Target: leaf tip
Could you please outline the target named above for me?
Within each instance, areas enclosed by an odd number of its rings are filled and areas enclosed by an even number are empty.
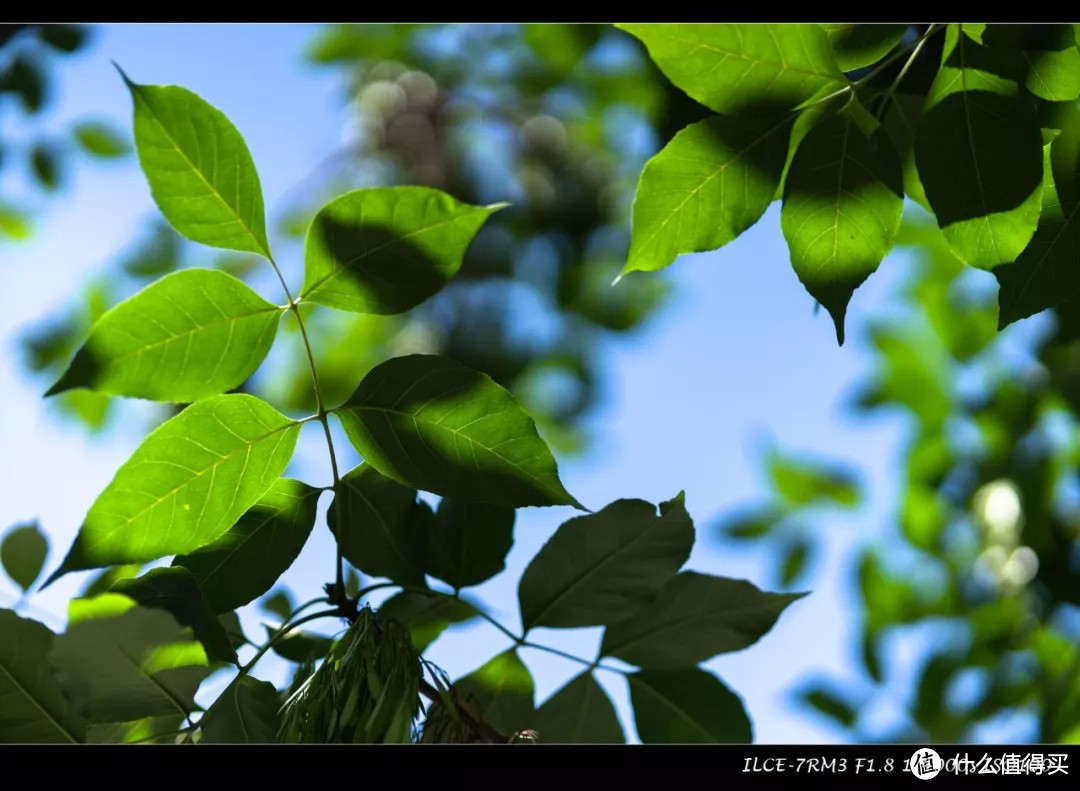
[[[125,83],[129,88],[134,88],[136,84],[128,77],[124,71],[120,66],[115,60],[109,60],[113,66],[117,71]]]
[[[487,205],[486,208],[490,214],[492,214],[502,210],[510,207],[512,204],[506,201],[502,201]]]

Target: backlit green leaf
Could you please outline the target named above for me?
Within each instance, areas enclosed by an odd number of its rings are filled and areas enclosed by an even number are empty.
[[[844,317],[852,293],[877,267],[892,246],[901,222],[903,183],[900,161],[884,133],[872,134],[874,122],[857,104],[850,104],[842,113],[825,119],[808,132],[799,145],[785,179],[781,226],[790,249],[792,265],[805,288],[832,314],[839,343],[844,341]]]
[[[679,254],[712,250],[730,242],[759,219],[773,199],[783,170],[795,115],[786,111],[779,115],[747,110],[737,116],[714,116],[686,127],[645,165],[635,194],[631,247],[624,271],[661,269],[671,264]]]
[[[846,82],[833,57],[827,36],[819,26],[803,24],[650,24],[618,25],[645,43],[652,59],[672,82],[694,99],[717,112],[733,113],[758,102],[777,103],[791,109],[826,85],[835,84],[838,90]]]
[[[575,744],[590,743],[613,744],[625,742],[625,736],[613,705],[604,690],[597,682],[591,672],[587,671],[577,676],[558,691],[536,711],[536,728],[541,743],[556,743]]]
[[[194,577],[213,611],[220,613],[245,605],[270,589],[276,581],[292,564],[307,541],[315,521],[319,490],[293,479],[279,478],[261,499],[240,517],[239,521],[218,539],[189,554],[177,557],[173,564],[188,569]]]
[[[469,503],[445,497],[440,504],[434,518],[427,521],[426,547],[424,567],[426,572],[457,588],[461,588],[480,584],[502,571],[505,566],[505,558],[513,543],[514,509],[509,507],[482,503]]]
[[[459,270],[465,251],[489,215],[502,205],[479,207],[460,203],[444,192],[426,187],[388,187],[357,190],[336,198],[321,209],[312,222],[305,245],[305,282],[300,299],[358,313],[395,314],[409,310],[442,289]]]
[[[55,638],[52,632],[37,621],[21,618],[10,610],[0,609],[0,743],[64,743],[83,742],[87,725],[64,696],[47,660]]]
[[[272,684],[244,675],[229,686],[207,711],[199,722],[201,734],[200,743],[215,744],[263,744],[276,743],[280,719],[281,696]]]
[[[223,113],[192,92],[177,86],[138,85],[124,77],[134,101],[134,136],[140,164],[149,182],[153,198],[168,221],[186,238],[211,246],[270,256],[266,234],[263,198],[257,172],[248,148],[241,135]]]
[[[128,596],[143,607],[163,609],[171,614],[180,625],[191,628],[195,638],[202,643],[209,659],[237,664],[237,657],[231,641],[223,626],[206,602],[194,578],[188,570],[180,567],[152,569],[138,578],[121,580],[114,584],[110,591]]]
[[[987,269],[1016,260],[1031,239],[1040,215],[1042,171],[1042,141],[1038,117],[1030,98],[1016,91],[1016,67],[1004,54],[976,44],[950,27],[942,67],[931,88],[915,148],[916,166],[928,200],[953,251],[964,263]]]
[[[227,394],[197,402],[151,432],[93,504],[62,566],[49,578],[50,583],[67,572],[115,564],[147,561],[167,555],[194,551],[219,537],[267,492],[286,467],[294,447],[301,423],[286,418],[263,401],[245,394]]]
[[[688,558],[694,541],[694,527],[680,496],[660,505],[660,516],[652,504],[639,500],[619,500],[592,514],[573,518],[563,523],[526,568],[518,587],[523,626],[528,630],[536,626],[568,628],[618,623],[649,603],[674,576]]]
[[[823,462],[793,458],[774,451],[769,454],[767,467],[772,484],[776,491],[786,503],[797,507],[826,503],[850,507],[858,504],[860,499],[858,482],[850,472],[835,465]]]
[[[873,64],[890,52],[903,38],[910,26],[901,24],[821,24],[827,36],[837,63],[843,71],[851,71]]]
[[[671,670],[644,670],[627,676],[638,735],[644,743],[749,743],[753,740],[751,723],[740,698],[712,674],[698,668],[682,668]]]
[[[236,388],[255,371],[271,348],[283,309],[266,302],[242,282],[220,270],[192,269],[169,274],[105,313],[95,324],[64,375],[45,395],[53,395],[79,386],[118,395],[187,403]]]
[[[11,579],[24,591],[28,591],[37,579],[45,563],[48,551],[48,541],[36,523],[12,527],[4,536],[0,544],[0,564]]]
[[[579,505],[559,481],[556,463],[530,417],[511,395],[487,376],[447,358],[430,355],[412,355],[390,359],[371,370],[348,401],[336,411],[351,441],[371,467],[407,486],[472,502],[485,502],[514,507],[530,505]]]
[[[686,667],[708,659],[720,653],[740,650],[754,643],[771,628],[785,607],[805,594],[782,594],[763,592],[747,581],[684,571],[673,578],[660,592],[653,601],[635,615],[605,630],[601,648],[602,655],[617,657],[640,667],[655,669]]]
[[[423,584],[423,551],[424,523],[413,516],[417,508],[416,490],[383,475],[369,464],[363,463],[342,477],[327,514],[328,523],[345,557],[357,568],[369,575],[387,577],[403,584]]]
[[[195,710],[194,694],[200,683],[210,673],[203,645],[192,640],[190,630],[181,627],[169,613],[160,609],[143,608],[120,594],[105,594],[96,601],[78,601],[80,610],[73,609],[68,631],[55,639],[50,659],[65,694],[92,722],[127,722],[151,716],[173,714],[185,715]]]
[[[417,651],[421,652],[452,624],[465,622],[477,616],[476,609],[463,601],[449,596],[437,593],[426,594],[419,591],[410,590],[397,593],[381,605],[378,611],[381,616],[394,619],[402,623],[410,632],[413,644]]]
[[[522,663],[515,650],[511,649],[495,657],[472,673],[454,683],[454,687],[460,700],[482,718],[484,722],[507,736],[519,731],[534,727],[536,717],[534,683],[528,668]]]

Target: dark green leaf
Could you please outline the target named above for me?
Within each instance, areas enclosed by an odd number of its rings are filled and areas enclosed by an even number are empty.
[[[402,485],[383,475],[369,464],[363,463],[342,477],[327,513],[328,524],[338,541],[342,552],[352,565],[369,575],[387,577],[402,584],[423,584],[424,522],[416,517],[416,490]]]
[[[761,506],[734,512],[722,519],[715,527],[716,534],[723,538],[738,540],[751,540],[763,537],[770,532],[783,516],[783,512],[773,506]]]
[[[513,543],[514,509],[506,506],[465,502],[445,497],[440,504],[434,519],[427,520],[426,550],[424,567],[426,572],[457,588],[478,585],[502,571],[505,566],[505,559]]]
[[[278,692],[272,684],[244,675],[229,686],[207,711],[200,721],[201,743],[214,744],[265,744],[277,742],[277,734],[280,723],[279,709],[282,701]]]
[[[60,185],[60,158],[56,149],[48,145],[39,144],[34,146],[31,155],[31,163],[34,174],[41,186],[48,190],[56,190]]]
[[[92,598],[107,592],[117,581],[136,577],[143,568],[143,564],[125,564],[106,569],[92,576],[79,593],[79,598]]]
[[[476,610],[467,603],[455,598],[436,593],[427,594],[411,590],[397,593],[381,605],[378,611],[381,616],[394,619],[402,623],[410,632],[413,644],[417,652],[422,652],[450,625],[467,621],[477,616]]]
[[[277,615],[282,622],[288,619],[294,610],[295,606],[292,597],[288,591],[284,589],[277,589],[266,596],[259,601],[259,606],[264,610],[273,614]]]
[[[30,113],[35,113],[41,109],[45,100],[45,85],[43,73],[39,65],[33,60],[23,55],[17,55],[0,74],[0,93],[9,92],[17,94],[25,110]]]
[[[611,624],[624,620],[650,602],[674,576],[689,557],[694,540],[694,528],[680,495],[660,505],[660,516],[652,504],[639,500],[618,500],[596,513],[573,518],[563,523],[526,568],[519,586],[519,597],[524,629],[529,630],[536,626],[567,628]]]
[[[489,215],[504,204],[480,207],[460,203],[446,193],[426,187],[386,187],[357,190],[336,198],[320,210],[309,229],[305,250],[305,283],[300,299],[358,313],[393,314],[405,312],[441,290],[456,275],[468,246]]]
[[[1065,24],[1040,24],[1036,25],[993,25],[985,30],[981,43],[989,47],[1013,50],[1022,60],[1021,70],[1025,86],[1033,95],[1051,102],[1065,102],[1080,98],[1080,55],[1073,26]]]
[[[739,116],[715,116],[686,127],[646,164],[639,181],[634,202],[632,242],[624,271],[661,269],[672,263],[679,254],[712,250],[730,242],[759,219],[773,199],[783,172],[794,116],[791,112],[769,113],[759,108],[748,108]]]
[[[613,706],[605,691],[596,681],[591,672],[586,671],[576,677],[558,691],[537,710],[536,727],[541,743],[563,743],[568,744],[591,743],[612,744],[625,742],[625,736]]]
[[[173,714],[185,715],[195,710],[194,693],[209,671],[203,645],[192,640],[190,630],[180,627],[172,615],[163,610],[140,607],[121,594],[104,594],[92,600],[72,601],[68,631],[56,638],[50,657],[65,694],[93,722],[127,722],[149,716]]]
[[[254,162],[241,135],[223,113],[192,92],[177,86],[137,85],[123,76],[134,100],[134,136],[140,164],[149,182],[154,200],[168,221],[187,238],[210,246],[254,253],[269,258],[262,192]]]
[[[303,663],[320,659],[328,654],[333,643],[331,638],[298,629],[292,629],[285,635],[273,643],[272,650],[283,658],[296,663]],[[264,624],[269,639],[273,639],[280,630]]]
[[[632,617],[605,629],[601,650],[603,655],[617,657],[633,664],[651,669],[677,668],[692,665],[722,653],[740,650],[754,643],[770,629],[786,606],[806,594],[779,594],[760,591],[751,582],[684,571],[673,578],[649,605]]]
[[[178,714],[166,715],[142,718],[131,722],[101,723],[92,723],[88,725],[86,743],[91,744],[121,744],[130,743],[151,744],[164,744],[175,743],[184,737],[175,735],[186,719]]]
[[[0,609],[0,743],[64,743],[83,742],[87,724],[75,711],[64,695],[48,664],[47,657],[56,638],[51,631],[37,621],[21,618],[10,610]]]
[[[190,554],[177,557],[173,563],[190,571],[213,611],[220,613],[245,605],[271,588],[276,581],[292,564],[306,543],[315,521],[319,490],[293,479],[279,478],[259,501],[240,517],[239,521],[221,537]]]
[[[122,580],[113,585],[110,591],[128,596],[143,607],[163,609],[171,614],[180,625],[191,628],[194,635],[204,646],[208,659],[237,664],[237,657],[231,641],[223,626],[209,607],[201,592],[195,579],[188,570],[180,567],[154,568],[138,578]]]
[[[751,724],[740,698],[712,674],[698,668],[683,668],[672,670],[644,670],[627,676],[638,735],[644,743],[749,743],[753,740]]]
[[[486,502],[508,506],[578,504],[559,481],[556,462],[536,430],[534,422],[512,395],[486,376],[448,358],[429,355],[412,355],[390,359],[370,370],[347,403],[335,410],[354,446],[372,467],[405,485],[470,502]]]
[[[813,683],[797,693],[803,703],[835,721],[846,728],[852,728],[859,714],[853,705],[842,697],[832,686],[821,683]]]
[[[873,134],[874,120],[854,102],[841,113],[821,121],[801,140],[785,179],[781,226],[790,249],[792,264],[803,286],[832,314],[839,343],[844,341],[844,317],[852,293],[877,267],[893,245],[902,215],[903,178],[900,161],[885,134]]]
[[[8,575],[24,592],[29,590],[37,579],[45,563],[48,551],[48,541],[36,523],[15,526],[6,533],[0,543],[0,563]]]
[[[41,26],[39,36],[47,44],[60,52],[69,53],[77,51],[84,43],[87,37],[87,28],[77,25],[48,23]]]
[[[999,53],[980,46],[950,27],[943,65],[932,86],[915,148],[916,166],[928,200],[953,251],[964,263],[986,269],[1014,261],[1031,240],[1040,214],[1042,171],[1042,142],[1038,118],[1030,98],[1017,93],[1014,66]]]
[[[142,562],[172,554],[190,552],[218,538],[270,489],[291,458],[300,426],[255,397],[241,393],[210,397],[189,407],[151,432],[93,504],[66,559],[48,582],[68,572],[121,563]]]
[[[231,611],[217,615],[217,619],[226,633],[233,648],[237,649],[249,643],[244,633],[239,618],[235,612]]]
[[[902,24],[821,24],[827,36],[837,64],[844,71],[850,71],[872,65],[887,54],[902,41],[909,26]]]
[[[1048,308],[1063,305],[1080,294],[1080,278],[1077,274],[1077,263],[1080,259],[1080,146],[1080,116],[1074,107],[1065,115],[1062,132],[1050,144],[1045,163],[1045,183],[1054,187],[1049,196],[1044,193],[1044,205],[1037,229],[1030,243],[1012,263],[995,268],[994,273],[999,282],[999,328]]]
[[[756,102],[777,103],[791,109],[825,86],[832,84],[838,89],[846,83],[834,60],[827,37],[819,26],[803,24],[650,24],[618,25],[645,43],[652,59],[672,82],[694,99],[717,112],[734,113]]]
[[[806,539],[800,537],[786,543],[781,551],[780,568],[780,586],[787,587],[791,585],[805,572],[812,547]]]
[[[534,683],[528,668],[522,663],[515,650],[511,649],[494,658],[472,673],[454,683],[458,698],[467,706],[473,709],[486,723],[507,736],[519,731],[533,728],[536,720]]]
[[[76,142],[84,151],[92,156],[103,159],[112,159],[122,157],[128,154],[131,149],[131,144],[125,136],[111,125],[102,121],[86,120],[77,123],[73,129],[73,135]]]
[[[282,309],[269,303],[236,278],[217,270],[189,269],[167,275],[105,313],[94,325],[87,339],[60,380],[45,394],[51,395],[80,386],[117,395],[187,403],[231,390],[245,381],[256,370],[269,351],[275,337]]]

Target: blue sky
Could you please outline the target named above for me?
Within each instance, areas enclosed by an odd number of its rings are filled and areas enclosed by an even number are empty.
[[[759,742],[836,742],[842,733],[795,705],[790,692],[810,675],[850,676],[856,660],[851,558],[853,547],[886,529],[903,427],[887,420],[855,421],[843,413],[844,397],[870,360],[861,336],[867,317],[879,311],[908,266],[903,253],[888,257],[872,280],[856,292],[848,316],[848,343],[838,349],[830,318],[814,306],[792,272],[775,204],[755,227],[719,252],[682,257],[670,270],[676,289],[665,310],[635,337],[608,341],[601,352],[607,388],[591,423],[597,445],[588,455],[561,463],[562,478],[579,499],[594,509],[622,496],[662,501],[685,489],[687,506],[700,530],[690,568],[769,584],[770,570],[757,553],[717,545],[708,528],[717,516],[764,493],[759,452],[771,437],[786,449],[849,462],[862,473],[868,500],[857,512],[821,519],[828,550],[815,569],[811,595],[792,606],[756,646],[706,663],[745,699]],[[104,269],[155,211],[148,188],[133,159],[121,165],[80,164],[67,192],[50,202],[32,241],[0,247],[6,287],[0,300],[0,439],[6,452],[0,456],[0,528],[37,517],[54,542],[49,566],[58,564],[90,504],[142,438],[139,420],[96,440],[57,421],[40,396],[44,385],[21,374],[16,339],[24,329],[77,297],[80,284]],[[135,82],[184,85],[226,112],[245,137],[258,167],[270,215],[284,195],[312,171],[339,139],[347,118],[336,73],[305,66],[299,54],[315,28],[302,25],[109,25],[98,29],[92,47],[57,68],[56,100],[46,122],[52,130],[90,114],[130,126],[130,97],[109,61],[115,59]],[[500,620],[516,628],[516,582],[524,566],[559,523],[574,514],[568,509],[524,509],[519,515],[507,572],[476,590]],[[508,646],[496,630],[484,625],[451,630],[432,647],[429,656],[456,678]],[[301,600],[317,596],[333,552],[326,529],[319,525],[288,580]],[[522,655],[536,677],[539,703],[579,670],[571,662],[527,649]],[[294,472],[317,486],[329,482],[324,446],[314,430],[305,430]],[[82,582],[71,574],[34,599],[32,614],[57,627],[65,604]],[[562,633],[540,630],[530,638],[592,658],[599,635],[597,629]],[[601,674],[627,725],[627,691],[621,678]],[[280,261],[291,284],[300,281],[301,263],[294,253]],[[242,619],[250,637],[261,635],[259,614],[249,607]],[[258,674],[280,682],[284,667],[268,659]],[[0,581],[0,606],[9,606],[15,588]],[[8,189],[19,190],[20,181],[5,171]]]

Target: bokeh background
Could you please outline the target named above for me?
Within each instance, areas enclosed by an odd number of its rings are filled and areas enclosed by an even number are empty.
[[[1076,479],[1080,360],[1075,318],[1040,314],[996,334],[996,283],[988,273],[965,270],[949,255],[923,211],[909,203],[900,244],[852,300],[845,347],[791,270],[775,204],[755,227],[718,252],[684,256],[662,274],[635,274],[611,285],[625,258],[634,185],[643,165],[677,130],[708,113],[667,83],[633,38],[605,25],[182,25],[172,24],[0,30],[0,405],[0,528],[37,521],[52,541],[48,567],[57,565],[93,500],[151,427],[170,415],[163,406],[78,392],[42,399],[97,315],[165,272],[188,266],[217,266],[241,276],[272,301],[280,297],[265,263],[188,244],[161,221],[130,147],[130,97],[110,60],[137,82],[184,85],[224,111],[244,135],[259,170],[277,256],[291,285],[301,281],[303,231],[320,204],[346,189],[387,184],[425,184],[474,203],[511,202],[484,228],[453,285],[406,317],[360,317],[319,309],[311,318],[317,362],[331,402],[343,401],[366,371],[388,356],[423,350],[449,354],[512,388],[536,417],[570,491],[593,509],[625,496],[660,502],[683,490],[700,536],[689,566],[779,590],[810,590],[757,645],[706,664],[744,699],[758,742],[1080,741],[1080,494]],[[571,509],[521,509],[506,571],[474,591],[497,618],[516,628],[516,583],[526,563]],[[275,352],[246,387],[294,416],[312,412],[309,378],[294,328],[286,324]],[[427,654],[456,679],[508,646],[500,632],[481,621],[450,626]],[[321,518],[306,549],[278,586],[294,603],[312,598],[332,576],[334,548]],[[24,599],[9,579],[0,579],[0,604],[62,629],[66,602],[94,580],[83,573]],[[323,437],[308,426],[288,474],[316,485],[330,483]],[[577,672],[579,665],[523,648],[541,702]],[[531,638],[591,659],[601,630],[537,631]],[[253,640],[276,618],[273,600],[244,607],[240,622]],[[626,685],[618,675],[599,674],[632,738]],[[292,666],[270,655],[255,675],[283,684]],[[207,701],[228,679],[220,676],[204,686]]]

